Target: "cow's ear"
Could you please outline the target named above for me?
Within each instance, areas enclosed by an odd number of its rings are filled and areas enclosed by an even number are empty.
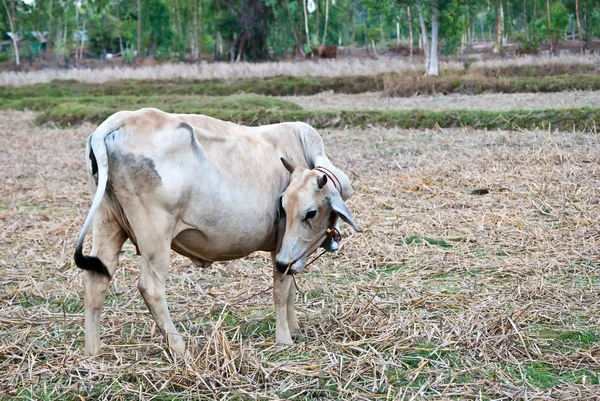
[[[284,207],[283,209],[282,197],[283,199],[283,194],[282,194],[278,197],[277,206],[277,218],[275,222],[275,226],[276,225],[280,222],[281,219],[286,217],[286,213]]]
[[[331,207],[343,221],[352,226],[357,233],[362,231],[356,224],[352,216],[345,203],[339,194],[335,193],[331,199]]]

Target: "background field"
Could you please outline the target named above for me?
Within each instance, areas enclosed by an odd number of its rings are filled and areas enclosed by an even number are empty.
[[[414,94],[385,92],[383,75],[366,75],[359,69],[333,76],[297,73],[294,77],[242,80],[110,80],[106,82],[59,81],[0,88],[0,325],[0,398],[35,399],[391,399],[404,400],[429,399],[593,399],[600,396],[600,222],[600,169],[596,120],[600,117],[598,91],[574,91],[576,86],[534,94],[544,80],[580,81],[597,76],[586,60],[543,63],[530,59],[489,66],[476,75],[498,79],[530,79],[535,85],[516,94],[488,90],[481,94],[439,93]],[[175,363],[170,358],[136,287],[140,259],[128,242],[105,304],[102,329],[103,354],[95,359],[83,356],[83,305],[81,275],[71,260],[77,234],[89,209],[90,195],[84,168],[85,137],[113,111],[153,105],[170,111],[203,113],[253,125],[297,118],[318,126],[331,159],[352,178],[356,193],[348,205],[365,232],[357,234],[344,227],[341,251],[325,255],[296,278],[300,291],[297,302],[303,335],[294,347],[275,345],[269,256],[261,253],[230,263],[217,263],[205,270],[174,254],[167,291],[171,313],[188,342],[190,358]],[[460,75],[458,67],[448,73],[448,80]],[[419,81],[417,72],[405,79]]]

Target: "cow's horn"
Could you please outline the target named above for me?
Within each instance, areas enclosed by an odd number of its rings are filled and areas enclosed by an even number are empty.
[[[325,175],[322,176],[317,178],[317,181],[319,189],[322,189],[327,183],[327,176]]]
[[[281,157],[280,159],[286,169],[292,174],[295,169],[295,167],[288,161],[285,158]]]

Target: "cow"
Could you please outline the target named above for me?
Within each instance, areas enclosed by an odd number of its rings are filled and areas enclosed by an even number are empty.
[[[293,303],[296,291],[292,275],[303,271],[308,256],[321,246],[333,252],[339,247],[338,218],[360,231],[345,203],[354,191],[347,175],[333,165],[325,153],[322,138],[310,125],[299,122],[247,127],[201,115],[171,114],[147,107],[137,111],[121,111],[107,118],[87,139],[86,155],[88,175],[94,194],[92,205],[79,235],[74,258],[76,265],[84,270],[85,353],[96,356],[100,350],[100,318],[102,306],[124,242],[128,239],[136,246],[141,259],[138,289],[169,347],[177,354],[185,353],[185,342],[174,325],[167,307],[165,288],[171,249],[191,260],[195,265],[205,267],[216,261],[228,261],[244,257],[256,251],[270,252],[273,263],[273,294],[276,317],[276,342],[293,345],[292,336],[300,332]],[[93,223],[93,240],[91,256],[83,256],[84,236]]]

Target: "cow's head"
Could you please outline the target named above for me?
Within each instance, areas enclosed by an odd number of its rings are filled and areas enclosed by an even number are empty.
[[[301,272],[304,268],[307,256],[314,252],[327,238],[325,234],[332,223],[331,216],[335,212],[339,218],[352,226],[356,231],[360,231],[340,194],[333,183],[328,183],[328,176],[319,171],[302,168],[295,168],[289,162],[282,158],[282,162],[291,175],[291,181],[285,192],[281,195],[280,202],[286,217],[285,232],[281,245],[276,257],[276,265],[279,271],[291,274]]]

